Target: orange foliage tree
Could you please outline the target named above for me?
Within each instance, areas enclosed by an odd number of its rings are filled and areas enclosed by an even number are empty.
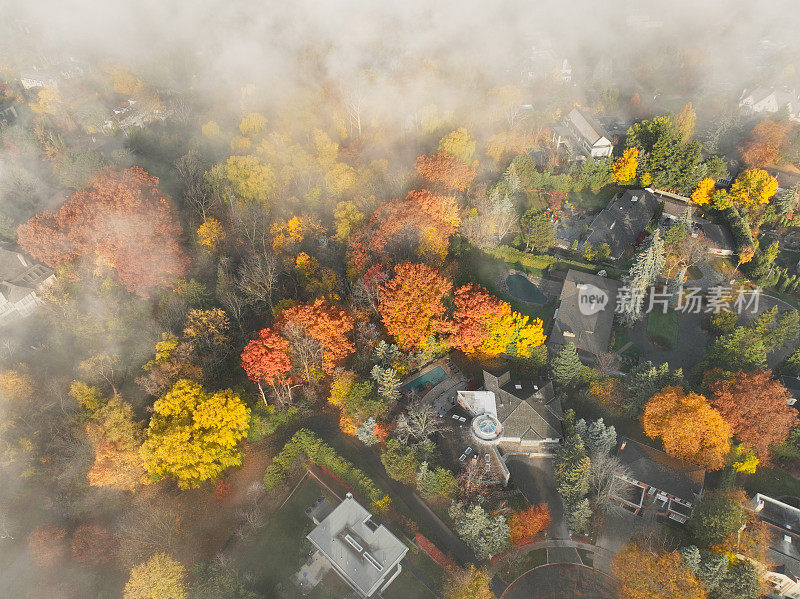
[[[450,291],[452,283],[427,265],[407,262],[399,264],[395,267],[395,276],[380,287],[379,308],[382,320],[388,333],[395,338],[399,347],[407,350],[423,347],[429,335],[436,330],[445,311],[443,299]]]
[[[76,193],[54,213],[40,213],[18,228],[19,243],[24,250],[49,266],[56,267],[80,258],[113,268],[125,288],[141,297],[147,297],[154,287],[175,282],[185,271],[187,261],[179,243],[181,228],[167,198],[158,188],[158,179],[136,167],[125,170],[105,170],[91,180],[86,188]]]
[[[459,207],[455,198],[449,195],[435,194],[425,189],[410,191],[404,200],[391,200],[383,204],[374,212],[367,226],[353,234],[348,240],[348,262],[359,271],[367,268],[370,257],[381,256],[394,249],[395,245],[415,243],[416,247],[402,247],[402,251],[413,248],[419,256],[432,255],[441,260],[446,256],[450,236],[456,232],[460,223]]]
[[[442,184],[445,188],[466,191],[475,177],[477,171],[460,159],[444,152],[433,155],[423,155],[416,158],[415,166],[420,175],[429,181]]]
[[[718,411],[712,407],[704,396],[693,393],[685,394],[680,387],[667,387],[647,401],[642,418],[643,430],[650,438],[660,437],[663,443],[665,451],[672,456],[699,464],[713,470],[723,467],[725,457],[730,449],[731,429]]]
[[[613,573],[620,583],[619,596],[622,599],[705,599],[706,593],[703,585],[686,566],[680,554],[676,550],[664,555],[631,542],[622,551],[614,557],[612,564]]]
[[[510,532],[509,539],[512,545],[521,544],[527,540],[535,536],[549,527],[551,520],[548,508],[546,504],[538,504],[530,507],[524,510],[512,514],[508,520],[508,524]]]
[[[712,395],[711,402],[727,421],[737,439],[754,450],[761,463],[770,463],[772,447],[785,441],[791,429],[798,424],[797,411],[786,403],[792,396],[785,387],[773,378],[770,370],[758,370],[753,372],[737,372],[729,379],[720,379],[710,384]]]
[[[289,354],[289,342],[272,329],[266,328],[261,330],[257,339],[249,341],[244,348],[241,355],[241,363],[248,377],[258,385],[263,401],[267,403],[261,382],[268,382],[276,391],[276,384],[288,385],[292,366]]]
[[[483,287],[473,284],[469,284],[455,289],[454,296],[455,309],[451,321],[446,324],[451,334],[447,342],[453,347],[466,352],[474,351],[489,339],[489,324],[491,320],[499,315],[506,303],[489,294]]]
[[[281,323],[278,328],[285,326],[286,322],[291,322],[302,327],[307,335],[321,346],[323,351],[322,362],[323,371],[328,375],[332,374],[336,366],[355,350],[355,346],[348,338],[354,327],[353,319],[341,309],[331,305],[324,298],[318,298],[311,304],[299,304],[286,309],[281,314]]]
[[[748,137],[740,146],[743,161],[749,167],[763,167],[773,165],[779,158],[781,149],[786,144],[790,127],[788,123],[767,119],[758,123],[751,131]]]

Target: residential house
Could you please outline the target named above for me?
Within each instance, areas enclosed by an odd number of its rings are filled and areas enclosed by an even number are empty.
[[[789,118],[796,121],[800,121],[800,98],[796,92],[787,88],[779,89],[764,87],[757,87],[752,89],[743,91],[739,101],[739,107],[746,114],[769,113],[773,114],[786,109]]]
[[[800,599],[800,509],[757,492],[748,506],[758,520],[763,524],[767,534],[768,549],[766,555],[766,564],[748,558],[760,568],[763,578],[771,588],[770,596],[785,597],[793,599]]]
[[[554,350],[558,350],[572,342],[583,357],[592,360],[597,355],[607,351],[611,337],[617,293],[620,283],[615,280],[575,270],[569,270],[565,279],[560,297],[560,302],[553,316],[553,325],[548,340],[548,345]],[[604,300],[604,305],[593,307],[586,303],[593,298],[597,302]]]
[[[361,596],[367,598],[384,591],[399,574],[402,570],[401,562],[409,548],[384,526],[373,521],[372,514],[356,501],[349,492],[345,499],[320,521],[307,537],[321,557],[325,559],[347,584]]]
[[[608,134],[591,113],[584,109],[578,107],[571,109],[563,123],[555,128],[553,140],[557,146],[566,145],[574,152],[579,153],[587,157],[596,158],[611,157],[613,150],[613,145]]]
[[[612,200],[595,218],[589,226],[587,242],[595,247],[605,243],[609,245],[611,251],[610,256],[615,260],[620,258],[628,248],[634,244],[652,219],[660,205],[660,201],[649,189],[626,190],[623,194],[617,194]]]
[[[57,89],[59,85],[58,80],[58,73],[50,70],[42,69],[32,69],[20,72],[20,80],[23,88],[27,90],[37,88],[43,88],[47,87]]]
[[[13,124],[19,116],[13,100],[9,99],[4,99],[4,94],[1,86],[0,89],[0,126]]]
[[[728,256],[733,255],[735,248],[735,243],[728,228],[709,221],[699,216],[695,206],[682,201],[673,197],[663,197],[664,205],[661,223],[664,228],[668,228],[677,221],[682,219],[688,208],[692,224],[690,235],[694,238],[702,238],[709,253],[718,256]]]
[[[673,457],[659,450],[627,438],[623,438],[617,451],[617,457],[623,466],[627,467],[630,476],[620,472],[615,475],[619,484],[616,490],[612,490],[611,497],[619,502],[624,508],[638,515],[647,506],[654,505],[660,515],[684,524],[691,517],[694,507],[701,497],[703,492],[705,476],[705,468]]]
[[[15,320],[29,316],[34,311],[40,300],[39,294],[43,288],[50,284],[56,279],[52,270],[41,264],[37,263],[30,258],[21,253],[0,247],[0,326],[8,324]]]

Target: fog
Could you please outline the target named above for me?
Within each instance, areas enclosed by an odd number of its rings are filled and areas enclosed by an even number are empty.
[[[435,149],[435,139],[419,132],[422,112],[434,107],[443,121],[468,128],[483,142],[497,127],[497,108],[489,91],[511,85],[520,89],[524,111],[515,106],[540,134],[560,118],[570,105],[596,105],[603,91],[615,90],[619,99],[605,112],[625,126],[637,118],[671,112],[692,101],[698,116],[697,137],[720,115],[735,109],[742,90],[760,85],[800,89],[800,8],[795,0],[610,1],[460,0],[377,2],[370,0],[298,0],[291,2],[141,0],[0,2],[0,81],[16,85],[22,72],[77,64],[86,96],[69,97],[70,85],[63,86],[66,103],[84,106],[93,119],[111,112],[119,103],[97,73],[109,65],[121,65],[156,92],[176,122],[181,109],[187,113],[174,143],[180,149],[162,163],[138,150],[149,141],[119,134],[104,155],[105,164],[143,166],[159,176],[178,207],[180,221],[187,232],[196,228],[183,182],[174,174],[176,158],[200,146],[199,126],[212,120],[233,130],[244,113],[263,112],[270,121],[285,119],[308,139],[319,122],[339,122],[351,132],[362,126],[370,143],[364,151],[369,160],[386,160],[390,167],[371,192],[373,203],[404,194],[415,156]],[[175,291],[145,303],[98,278],[74,291],[74,304],[51,302],[41,310],[49,319],[33,319],[0,329],[0,372],[24,362],[31,367],[38,394],[12,417],[9,398],[0,397],[0,444],[12,459],[0,465],[0,589],[25,587],[16,597],[60,596],[58,577],[28,594],[27,585],[38,574],[26,553],[25,538],[39,522],[96,520],[119,532],[124,515],[154,501],[168,517],[182,497],[174,488],[157,498],[151,488],[133,500],[118,493],[80,487],[93,455],[83,430],[86,420],[67,393],[70,381],[81,376],[76,363],[95,355],[120,356],[119,387],[142,421],[150,417],[152,399],[134,384],[162,331],[181,329],[169,320],[171,303],[187,302]],[[26,109],[13,127],[0,128],[0,242],[5,218],[9,232],[39,212],[55,210],[86,181],[72,181],[39,154],[39,144],[69,148],[75,127],[56,140],[36,130],[36,116]],[[298,184],[275,202],[269,217],[288,216],[305,208],[305,191]],[[44,449],[20,460],[25,449],[4,438],[4,420],[24,428],[24,441]],[[238,355],[256,319],[252,314],[242,317],[232,353]],[[196,260],[221,289],[224,268],[204,256]],[[49,327],[58,318],[85,325],[89,333]],[[181,535],[207,534],[201,523],[184,520]],[[73,565],[62,569],[65,581],[83,581],[85,573]],[[343,109],[339,113],[317,106],[323,97]],[[41,460],[49,454],[47,475],[27,460]],[[101,267],[86,259],[79,266],[90,273]],[[79,346],[83,334],[96,340],[96,347]],[[219,380],[233,386],[238,375],[221,374]],[[208,506],[209,497],[197,494],[196,504]],[[342,274],[344,266],[323,261]],[[58,285],[75,284],[67,276]]]

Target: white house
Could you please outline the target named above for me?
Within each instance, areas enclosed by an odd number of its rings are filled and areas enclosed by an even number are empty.
[[[597,120],[587,110],[577,107],[572,109],[563,122],[561,126],[556,127],[553,140],[557,146],[564,144],[576,151],[588,157],[594,158],[611,157],[613,150],[613,145],[607,133]]]
[[[0,326],[8,324],[15,320],[29,316],[34,311],[40,300],[39,292],[56,279],[52,270],[41,264],[35,262],[30,258],[21,253],[0,248]]]
[[[740,109],[746,114],[765,113],[776,113],[785,108],[787,110],[789,118],[796,121],[800,121],[800,99],[794,90],[784,89],[780,90],[773,88],[757,87],[750,90],[744,90],[740,98],[739,105]]]

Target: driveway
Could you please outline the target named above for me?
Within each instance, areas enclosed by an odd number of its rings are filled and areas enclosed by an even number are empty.
[[[551,514],[551,524],[548,530],[548,539],[569,539],[569,531],[565,520],[563,503],[556,490],[553,471],[554,458],[518,456],[510,456],[507,461],[507,465],[511,474],[511,479],[522,492],[531,504],[546,503]]]

